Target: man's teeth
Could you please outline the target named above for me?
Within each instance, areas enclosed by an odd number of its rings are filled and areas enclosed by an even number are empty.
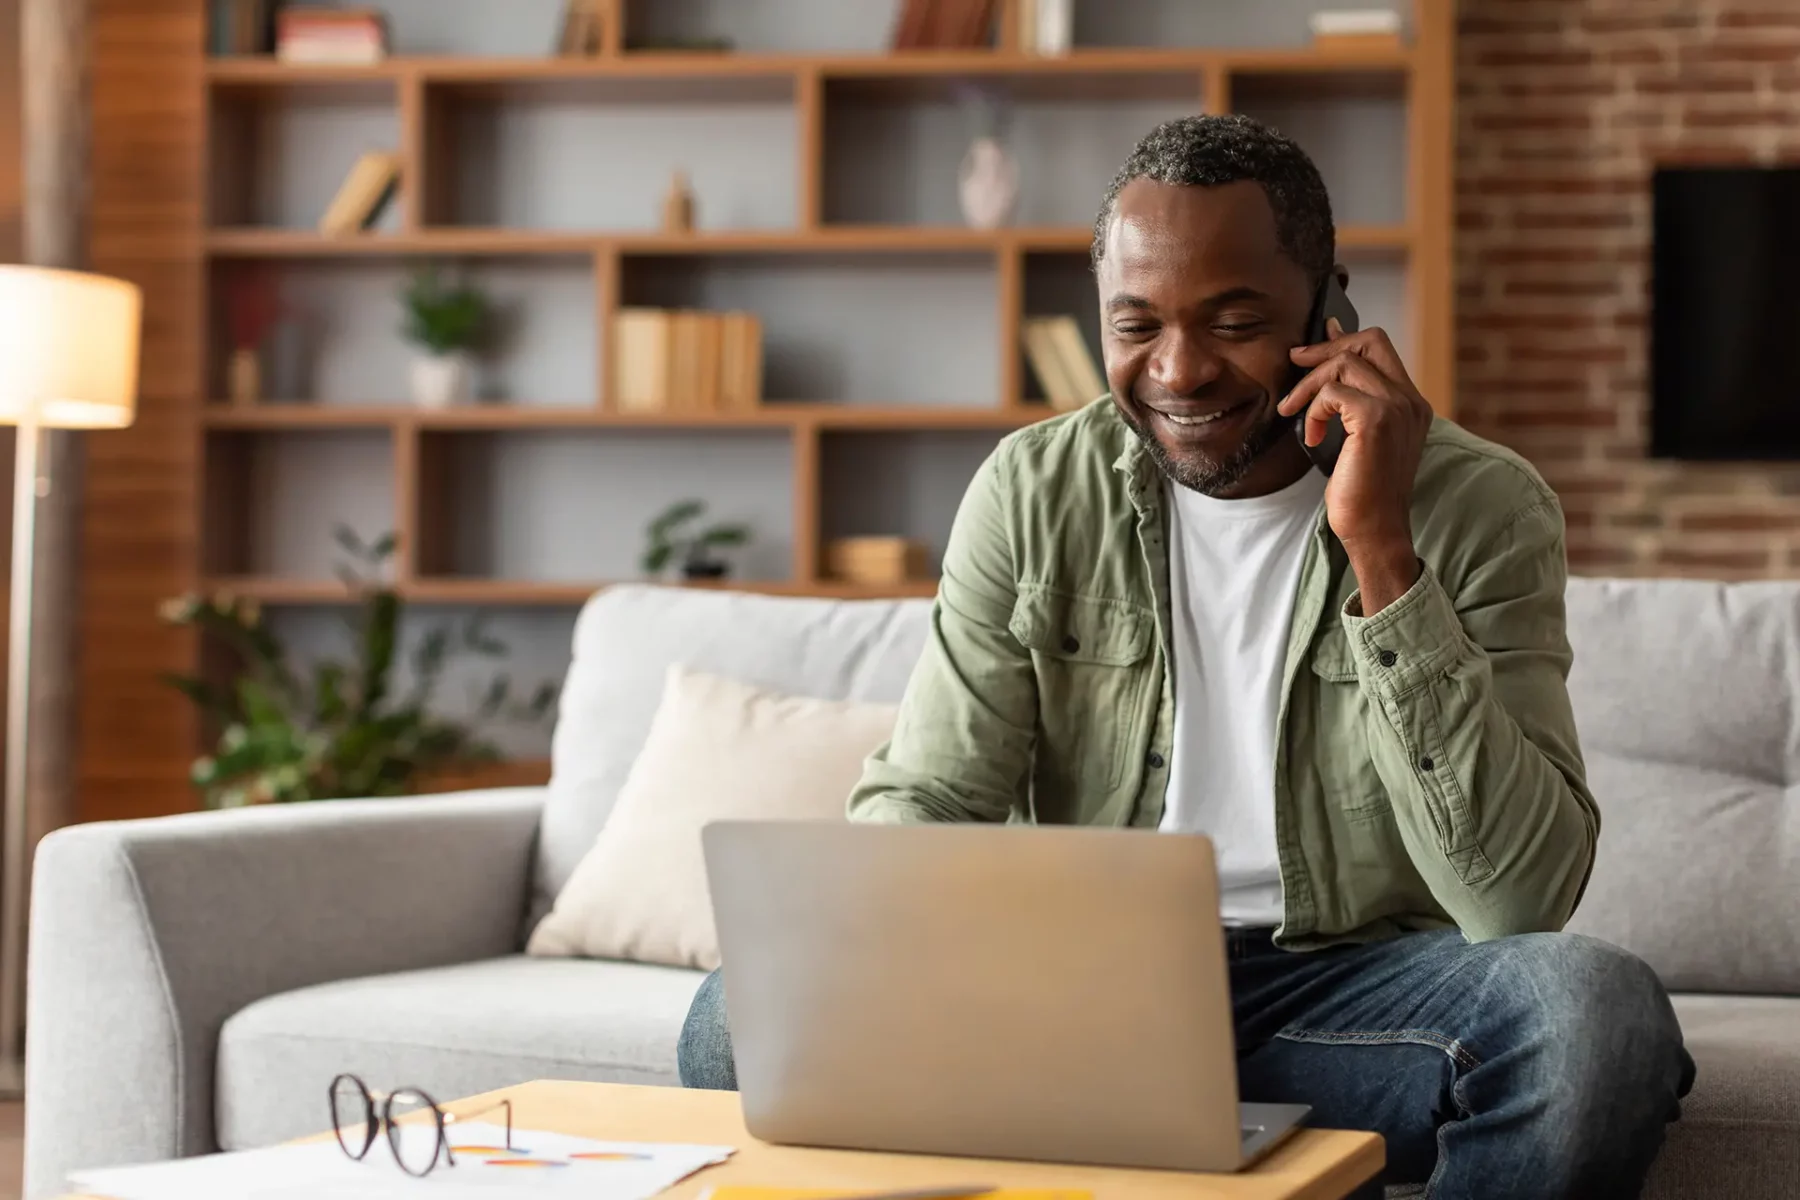
[[[1179,416],[1164,412],[1160,414],[1167,420],[1178,425],[1189,426],[1210,423],[1228,415],[1236,409],[1235,405],[1230,408],[1206,415],[1198,416]]]

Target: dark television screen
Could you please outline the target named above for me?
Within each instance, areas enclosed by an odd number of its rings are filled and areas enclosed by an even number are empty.
[[[1652,344],[1652,454],[1659,457],[1724,460],[1800,458],[1800,168],[1685,168],[1658,170],[1653,181]]]

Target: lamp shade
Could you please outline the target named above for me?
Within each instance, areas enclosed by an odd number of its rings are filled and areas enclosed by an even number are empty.
[[[131,425],[135,412],[142,299],[140,288],[126,281],[90,273],[0,264],[0,424],[34,423],[51,428],[117,428]]]

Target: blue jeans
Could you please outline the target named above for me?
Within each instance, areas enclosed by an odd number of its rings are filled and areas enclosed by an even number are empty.
[[[1315,1126],[1372,1130],[1386,1140],[1387,1166],[1381,1184],[1422,1186],[1424,1196],[1465,1200],[1481,1197],[1636,1197],[1695,1073],[1664,988],[1644,962],[1605,942],[1571,934],[1531,934],[1471,945],[1456,931],[1415,934],[1362,946],[1295,954],[1274,948],[1266,931],[1245,931],[1228,938],[1241,1097],[1246,1101],[1309,1103]],[[735,1074],[719,976],[701,985],[678,1047],[682,1082],[689,1087],[735,1089]]]

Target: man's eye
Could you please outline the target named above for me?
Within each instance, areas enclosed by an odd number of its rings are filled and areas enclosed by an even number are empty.
[[[1213,330],[1226,335],[1241,336],[1253,334],[1260,332],[1266,328],[1268,322],[1260,320],[1221,322],[1213,324]]]
[[[1128,323],[1126,324],[1115,324],[1113,328],[1116,333],[1122,336],[1141,336],[1155,332],[1155,326],[1142,323]]]

